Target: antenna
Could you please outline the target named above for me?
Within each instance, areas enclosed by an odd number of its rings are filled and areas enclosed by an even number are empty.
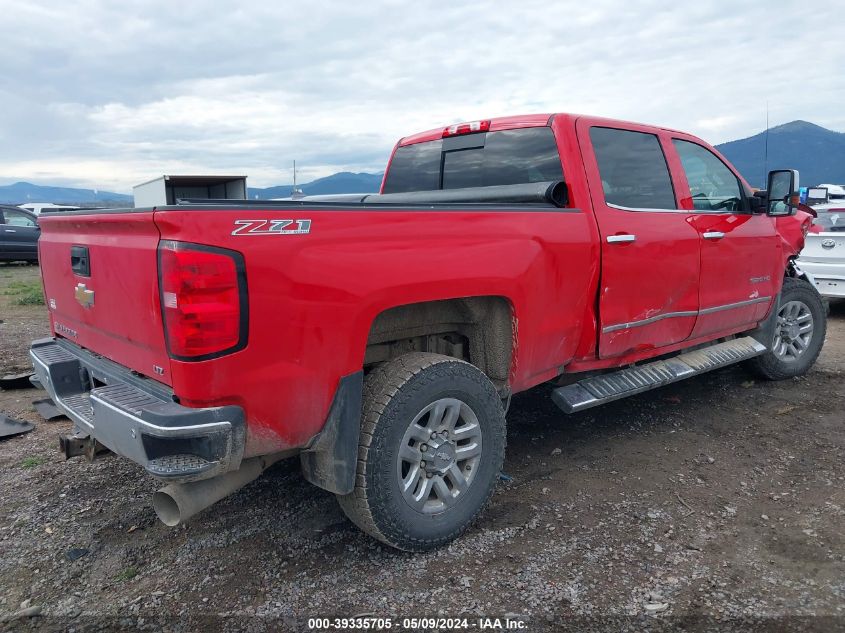
[[[294,178],[293,187],[291,193],[291,198],[294,199],[302,198],[305,195],[303,191],[297,187],[296,180],[296,162],[294,159],[293,164],[293,180]]]
[[[766,105],[766,127],[764,139],[764,146],[763,169],[762,179],[763,187],[767,186],[767,175],[768,171],[767,166],[768,151],[769,129],[769,104],[767,100]]]

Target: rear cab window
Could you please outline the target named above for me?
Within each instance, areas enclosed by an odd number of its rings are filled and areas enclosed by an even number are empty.
[[[563,179],[562,167],[554,134],[550,127],[529,127],[457,136],[398,147],[391,162],[382,193],[391,193],[548,182]]]

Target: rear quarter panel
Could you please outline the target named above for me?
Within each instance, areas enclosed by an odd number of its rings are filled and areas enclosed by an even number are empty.
[[[250,307],[248,347],[231,355],[204,362],[170,362],[174,389],[186,405],[239,404],[245,408],[250,425],[247,455],[304,445],[323,425],[339,378],[361,369],[369,330],[376,315],[398,305],[460,297],[493,295],[506,297],[512,306],[516,333],[511,386],[516,392],[553,377],[575,353],[584,331],[584,307],[593,305],[599,262],[593,217],[581,210],[416,211],[380,209],[308,210],[246,208],[242,210],[164,208],[154,216],[162,238],[219,246],[239,251],[245,258]],[[309,235],[231,235],[236,221],[256,219],[311,219]]]

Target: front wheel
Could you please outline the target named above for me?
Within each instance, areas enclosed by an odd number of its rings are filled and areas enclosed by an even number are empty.
[[[342,509],[357,526],[372,536],[398,549],[420,551],[437,547],[459,536],[476,518],[490,499],[504,458],[505,436],[505,419],[499,396],[490,380],[473,365],[453,358],[429,353],[411,353],[385,363],[371,372],[365,380],[361,430],[355,488],[350,495],[337,496]]]
[[[750,361],[751,367],[764,377],[774,381],[802,375],[814,364],[821,350],[826,334],[826,312],[821,296],[809,283],[801,279],[785,278],[775,321],[773,338],[768,351]]]

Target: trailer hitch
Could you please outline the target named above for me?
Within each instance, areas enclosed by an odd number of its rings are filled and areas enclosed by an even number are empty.
[[[108,448],[91,436],[74,434],[75,435],[63,436],[59,437],[60,450],[64,455],[66,459],[79,456],[84,456],[91,463],[99,455],[110,452]]]

